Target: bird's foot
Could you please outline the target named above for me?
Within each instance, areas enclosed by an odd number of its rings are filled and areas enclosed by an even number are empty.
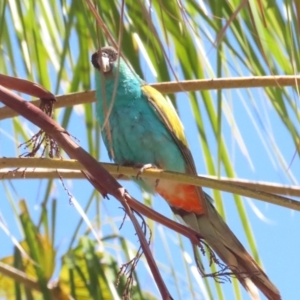
[[[139,170],[136,176],[136,179],[140,179],[141,174],[146,170],[149,169],[153,168],[157,168],[158,167],[152,164],[145,164],[143,165],[135,165],[136,168],[139,168]]]

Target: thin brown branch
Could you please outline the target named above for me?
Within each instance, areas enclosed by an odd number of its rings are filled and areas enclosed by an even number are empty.
[[[160,292],[163,299],[169,300],[173,299],[170,294],[161,276],[148,244],[146,239],[139,224],[134,215],[133,212],[135,210],[144,215],[150,217],[146,212],[150,212],[149,208],[131,197],[125,190],[124,188],[120,187],[116,191],[112,191],[113,196],[120,201],[124,208],[126,213],[131,220],[133,224],[140,241],[141,247],[144,253],[152,274]],[[90,174],[83,171],[87,178],[97,190],[101,189],[99,183],[95,177],[90,177]],[[199,238],[197,239],[198,234],[195,231],[195,235],[190,239],[193,244],[199,244]],[[155,221],[161,220],[161,215],[155,212],[155,214],[159,218]],[[190,228],[185,227],[185,231]],[[155,220],[152,216],[151,219]],[[166,221],[170,224],[167,220]]]
[[[221,78],[197,80],[193,80],[177,82],[170,82],[151,84],[149,84],[160,92],[168,94],[185,91],[188,92],[192,91],[209,90],[229,89],[240,88],[270,87],[298,86],[300,83],[300,76],[258,76],[254,77],[243,77]],[[66,95],[56,96],[57,101],[55,104],[55,108],[70,107],[79,104],[96,102],[95,91],[85,91],[83,92],[74,93]],[[14,117],[20,115],[16,112],[8,107],[0,108],[0,120]],[[40,100],[35,100],[30,103],[36,106],[40,106]]]
[[[171,299],[170,294],[159,272],[146,240],[137,221],[134,216],[132,218],[132,212],[127,203],[134,209],[143,214],[138,208],[133,207],[132,202],[136,202],[112,176],[91,156],[71,139],[68,133],[48,116],[35,106],[0,85],[0,101],[48,133],[64,150],[70,158],[77,159],[84,167],[88,171],[82,171],[85,176],[100,193],[105,196],[110,194],[120,201],[124,207],[127,213],[131,218],[134,225],[142,247],[157,285],[163,298],[166,299]],[[196,244],[199,243],[199,234],[195,235],[194,232],[186,227],[185,231],[189,231],[189,235],[192,242],[198,240]],[[160,215],[160,219],[165,218],[164,217]],[[169,225],[171,220],[169,220]]]
[[[31,81],[1,74],[0,75],[0,83],[1,85],[6,87],[6,88],[14,90],[42,99],[46,99],[55,101],[55,96],[47,90],[40,85]]]
[[[94,16],[97,23],[97,24],[103,33],[113,46],[117,46],[116,42],[113,36],[107,26],[106,22],[102,19],[97,10],[97,6],[91,1],[90,0],[86,0],[85,2],[87,5],[90,11]]]
[[[154,278],[159,278],[161,277],[156,263],[150,249],[149,244],[146,239],[141,227],[134,215],[132,210],[127,201],[125,201],[125,205],[124,206],[126,213],[130,218],[138,235],[138,236],[142,236],[145,238],[141,239],[140,238],[141,248],[142,248],[146,258],[149,266],[152,266],[151,270]],[[159,283],[163,285],[159,287],[161,292],[162,298],[167,300],[168,299],[173,299],[166,286],[163,280]],[[125,195],[124,195],[126,200],[127,200]]]

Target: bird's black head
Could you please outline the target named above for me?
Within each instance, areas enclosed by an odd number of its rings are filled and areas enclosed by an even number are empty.
[[[101,70],[104,74],[109,73],[112,71],[114,63],[117,61],[118,56],[118,52],[112,47],[103,47],[93,54],[91,58],[91,61],[93,65],[96,69]]]

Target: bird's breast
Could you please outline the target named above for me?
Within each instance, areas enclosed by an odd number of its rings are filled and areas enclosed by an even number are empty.
[[[109,117],[109,122],[108,126],[104,126],[103,138],[107,148],[112,147],[115,156],[114,161],[121,164],[126,163],[139,164],[152,164],[164,169],[180,172],[185,172],[185,163],[181,153],[177,145],[173,139],[166,126],[159,118],[145,97],[141,96],[137,99],[127,99],[118,95],[114,102],[112,111]],[[102,128],[105,118],[103,111],[103,106],[100,104],[98,108],[100,123]],[[109,134],[106,133],[109,129]],[[111,141],[108,140],[111,136]]]

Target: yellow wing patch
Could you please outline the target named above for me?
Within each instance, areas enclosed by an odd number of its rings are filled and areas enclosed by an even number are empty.
[[[180,140],[187,148],[188,146],[184,133],[184,129],[182,124],[173,106],[160,92],[148,85],[145,85],[141,87],[143,91],[149,100],[154,102],[155,107],[157,108],[158,112],[160,115],[164,120],[169,129],[176,137],[179,141]]]

